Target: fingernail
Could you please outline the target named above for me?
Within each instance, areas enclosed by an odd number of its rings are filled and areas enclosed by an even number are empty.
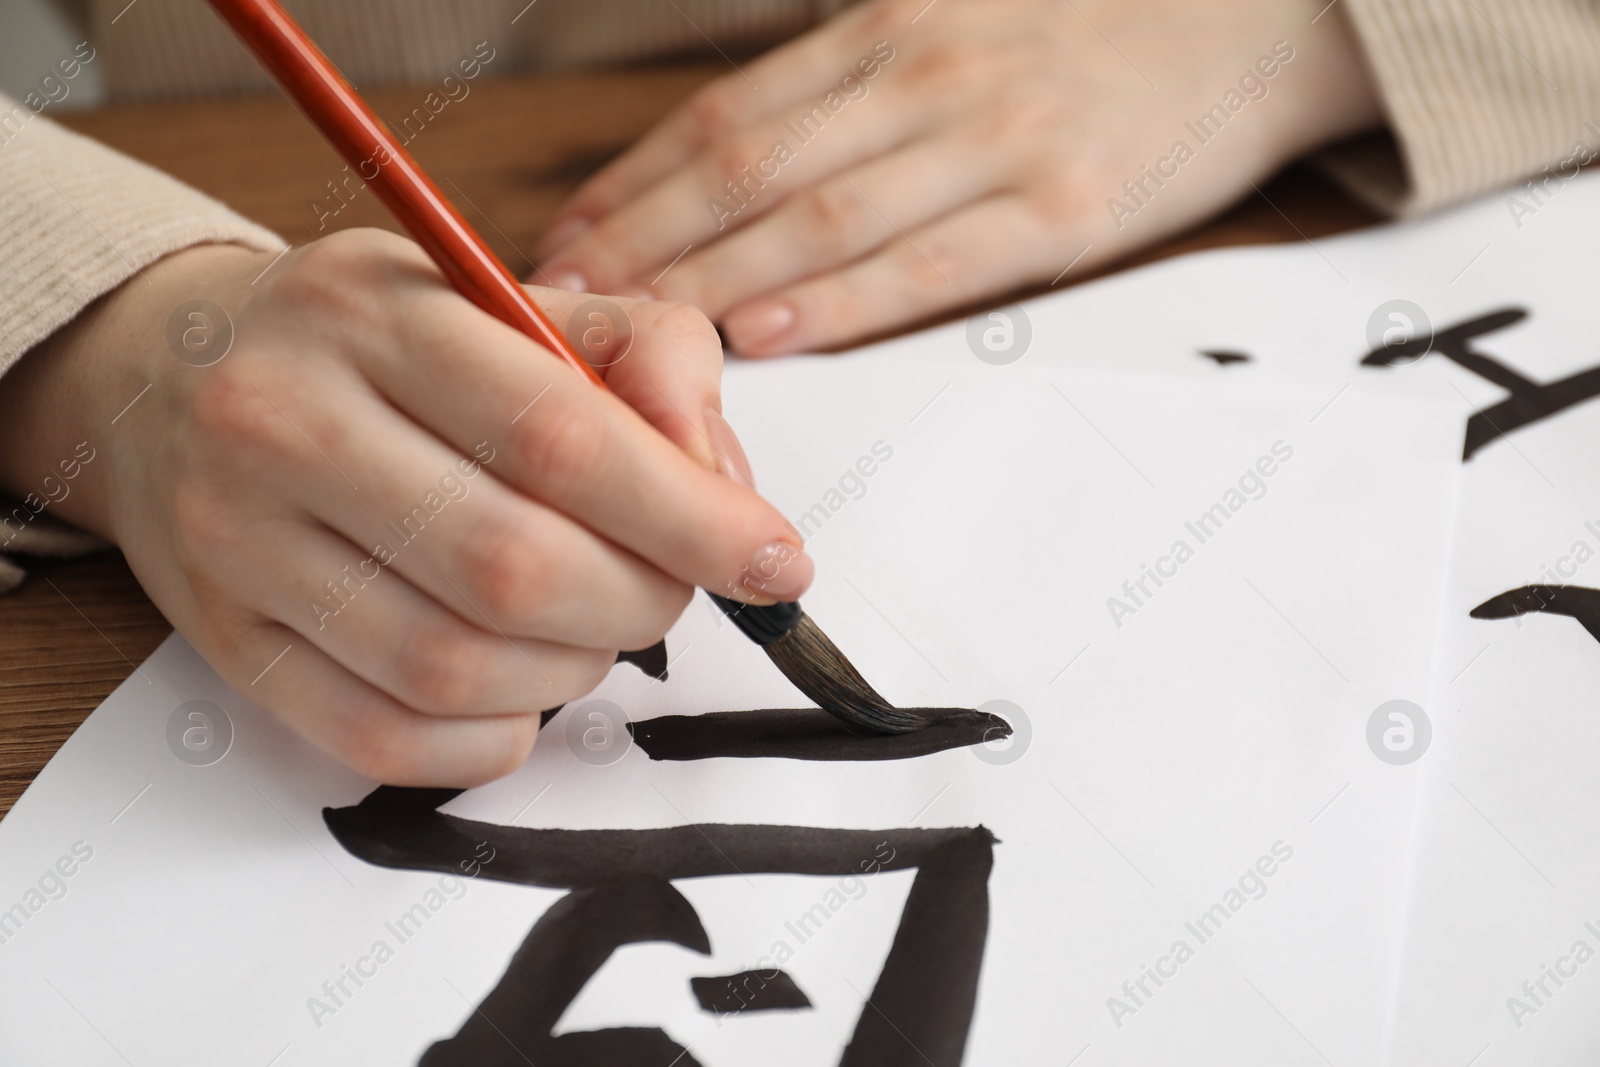
[[[734,583],[737,599],[750,600],[765,598],[781,601],[795,600],[810,584],[814,575],[814,563],[804,550],[788,542],[781,541],[768,544],[753,555]]]
[[[739,484],[754,488],[755,484],[747,456],[734,430],[721,413],[714,408],[707,407],[704,412],[707,434],[713,446],[717,468],[723,475]]]
[[[571,268],[559,268],[544,272],[549,287],[575,292],[588,292],[588,283],[583,274]]]
[[[555,222],[542,236],[535,254],[542,256],[550,256],[562,249],[591,228],[591,222],[581,217],[571,217]]]
[[[724,326],[735,347],[760,345],[774,340],[791,328],[796,320],[796,309],[787,302],[776,300],[758,300],[737,308],[726,317]]]

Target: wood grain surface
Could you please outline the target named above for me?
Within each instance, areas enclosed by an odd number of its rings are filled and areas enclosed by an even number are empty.
[[[429,122],[408,147],[506,263],[519,273],[532,268],[527,254],[545,221],[575,186],[722,67],[690,65],[480,82]],[[144,594],[119,554],[108,552],[84,560],[37,562],[26,585],[0,603],[0,812],[4,814],[75,728],[172,630]],[[116,107],[64,116],[62,123],[181,178],[301,245],[335,229],[367,225],[399,230],[370,193],[332,195],[345,176],[343,164],[287,101],[275,96],[174,104]],[[1224,216],[1138,257],[1140,263],[1207,247],[1309,240],[1372,222],[1375,216],[1305,170],[1296,169],[1275,180]],[[378,114],[393,123],[422,101],[431,86],[367,93]]]

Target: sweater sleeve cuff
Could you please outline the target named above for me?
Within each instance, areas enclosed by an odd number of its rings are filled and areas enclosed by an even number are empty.
[[[33,114],[29,107],[0,95],[0,265],[0,374],[98,298],[166,255],[202,243],[237,243],[263,252],[284,247],[282,239],[204,195],[154,169]]]
[[[1365,50],[1388,116],[1389,132],[1341,144],[1320,153],[1317,162],[1363,200],[1390,214],[1418,215],[1549,170],[1571,176],[1580,165],[1596,158],[1600,131],[1600,7],[1557,0],[1342,0],[1344,10]]]

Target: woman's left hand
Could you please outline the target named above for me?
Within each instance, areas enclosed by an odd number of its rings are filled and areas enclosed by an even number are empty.
[[[545,282],[564,288],[694,303],[721,325],[731,348],[753,357],[839,346],[1058,276],[1073,262],[1079,274],[1201,221],[1311,147],[1377,122],[1376,95],[1342,11],[1318,0],[940,0],[869,0],[809,34],[712,83],[583,187],[556,217],[539,251]],[[1203,142],[1189,127],[1220,107],[1216,133]],[[1191,149],[1185,159],[1172,159],[1179,140]]]

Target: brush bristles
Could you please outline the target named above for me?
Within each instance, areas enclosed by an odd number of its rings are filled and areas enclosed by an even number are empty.
[[[807,615],[803,615],[789,632],[764,647],[771,660],[794,685],[821,708],[850,725],[873,732],[892,734],[909,733],[927,725],[920,716],[894,707],[876,692],[838,648]]]

